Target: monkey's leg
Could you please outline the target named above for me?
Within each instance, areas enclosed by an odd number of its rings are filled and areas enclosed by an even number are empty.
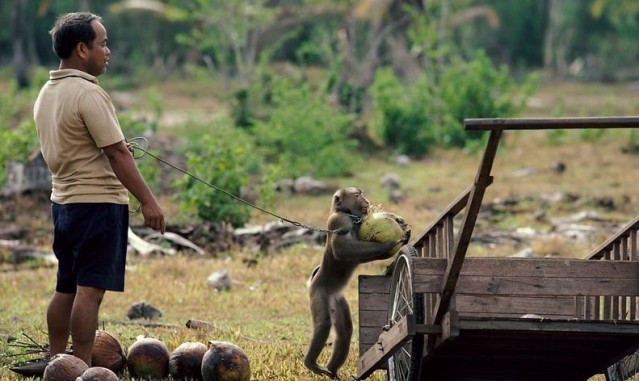
[[[326,291],[319,289],[316,285],[312,285],[310,295],[311,310],[313,325],[313,336],[304,361],[305,366],[314,373],[321,375],[333,376],[331,372],[317,364],[317,359],[322,351],[329,336],[331,327],[331,322],[329,296]]]
[[[344,364],[348,356],[350,343],[353,330],[353,325],[349,306],[346,299],[341,295],[336,297],[334,302],[335,308],[333,316],[334,325],[336,336],[333,346],[333,351],[327,367],[327,369],[337,377],[339,368]]]

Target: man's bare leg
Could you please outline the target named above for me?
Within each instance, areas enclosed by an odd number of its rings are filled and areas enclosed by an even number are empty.
[[[47,311],[47,319],[50,353],[51,356],[65,352],[68,343],[70,332],[70,321],[71,311],[73,306],[75,294],[69,293],[62,293],[55,291],[49,303]]]
[[[98,326],[98,318],[99,308],[106,290],[89,287],[78,286],[76,297],[71,312],[71,333],[73,344],[73,354],[84,361],[90,368],[91,362],[92,349],[96,330]]]

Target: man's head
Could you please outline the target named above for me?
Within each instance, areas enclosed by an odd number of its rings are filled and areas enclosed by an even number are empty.
[[[107,46],[107,37],[106,30],[101,22],[101,17],[88,12],[79,12],[75,13],[70,13],[60,16],[53,27],[49,32],[52,37],[53,49],[56,54],[63,62],[66,61],[71,65],[64,66],[82,70],[92,75],[97,76],[105,72],[110,54],[110,50]]]

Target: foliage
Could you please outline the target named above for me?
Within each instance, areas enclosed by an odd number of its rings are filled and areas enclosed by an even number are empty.
[[[467,133],[463,127],[463,120],[467,118],[502,118],[513,117],[523,110],[529,97],[534,89],[534,77],[529,77],[523,86],[519,86],[514,80],[505,64],[496,69],[490,60],[481,50],[474,59],[468,62],[457,60],[443,68],[439,86],[437,90],[445,115],[442,119],[445,123],[438,142],[445,147],[463,147],[470,140],[477,139],[480,135]]]
[[[304,29],[300,39],[300,43],[295,52],[295,57],[296,61],[303,65],[320,65],[327,66],[334,65],[338,62],[336,43],[334,34],[334,30],[338,28],[339,20],[334,19],[321,23],[315,23]]]
[[[353,122],[351,117],[336,110],[326,101],[324,92],[313,93],[308,83],[279,78],[272,83],[272,107],[270,116],[264,121],[256,122],[254,130],[258,146],[268,162],[277,164],[282,167],[284,174],[294,177],[305,176],[327,177],[349,175],[357,162],[357,157],[354,153],[357,141],[349,137],[353,129]]]
[[[388,147],[400,153],[418,157],[424,155],[435,142],[435,129],[433,121],[433,115],[431,91],[431,86],[424,77],[410,85],[404,84],[398,79],[390,69],[382,69],[377,72],[371,91],[373,106],[376,115],[373,120],[373,126],[374,130]]]
[[[188,14],[184,17],[191,22],[191,32],[178,35],[178,42],[196,49],[204,56],[208,66],[226,75],[239,77],[241,83],[247,83],[251,79],[258,54],[256,50],[256,41],[262,28],[273,22],[274,18],[273,9],[265,6],[265,0],[246,1],[242,0],[193,0],[186,6]],[[180,6],[180,2],[175,2],[175,6]]]
[[[463,39],[459,42],[469,48],[476,49],[479,45],[492,57],[502,57],[501,61],[509,65],[514,69],[525,69],[543,66],[544,40],[547,24],[547,2],[532,0],[504,1],[499,0],[486,0],[486,4],[496,11],[499,21],[499,25],[496,29],[485,23],[477,23],[463,26]]]
[[[387,146],[401,153],[419,157],[427,153],[428,149],[434,145],[442,147],[463,147],[482,136],[464,131],[463,120],[467,118],[512,117],[524,108],[528,98],[534,89],[534,77],[529,77],[527,81],[521,86],[516,83],[505,66],[496,69],[487,56],[480,52],[474,60],[467,62],[456,59],[444,67],[437,69],[441,81],[437,84],[423,76],[412,83],[402,83],[389,69],[378,71],[372,90],[374,108],[377,114],[373,122],[377,132]]]
[[[6,168],[9,161],[25,161],[30,153],[37,145],[37,139],[35,126],[34,122],[32,120],[21,123],[17,128],[5,129],[0,127],[0,185],[5,183],[6,179]]]
[[[191,141],[185,155],[189,172],[203,181],[227,192],[236,197],[240,197],[243,188],[249,186],[251,175],[259,175],[259,159],[255,152],[252,140],[244,131],[233,127],[226,121],[217,121],[210,126],[210,132],[204,133]],[[175,183],[179,193],[178,197],[182,202],[183,209],[188,212],[193,212],[204,221],[224,222],[236,227],[244,225],[250,218],[250,209],[222,191],[212,188],[190,176],[186,175]]]
[[[123,0],[108,0],[96,1],[59,0],[55,1],[0,1],[0,23],[9,26],[14,25],[16,4],[22,3],[26,64],[56,65],[57,60],[51,50],[51,41],[47,32],[58,15],[87,7],[104,18],[114,56],[109,70],[120,73],[155,74],[165,75],[193,64],[201,65],[205,63],[225,74],[242,76],[250,72],[252,63],[259,58],[254,49],[258,45],[256,37],[264,37],[263,31],[278,25],[278,12],[298,8],[340,6],[344,8],[343,16],[332,16],[331,23],[321,16],[305,20],[304,31],[295,37],[293,45],[286,48],[288,52],[298,52],[298,61],[329,66],[337,61],[334,57],[326,57],[327,42],[331,43],[346,19],[375,3],[368,1],[297,0],[275,2],[262,0],[209,0],[128,2]],[[418,43],[413,39],[410,52],[430,56],[424,66],[455,52],[463,54],[482,48],[492,57],[515,68],[537,68],[543,65],[545,50],[563,50],[568,65],[581,62],[585,67],[579,78],[619,80],[637,77],[636,61],[639,55],[639,47],[634,43],[638,30],[639,7],[635,0],[613,0],[563,1],[562,12],[557,23],[561,34],[551,41],[556,46],[546,47],[545,41],[552,29],[548,1],[528,0],[509,1],[497,0],[434,0],[426,2],[413,2],[424,16],[420,34],[425,39]],[[9,63],[13,57],[13,27],[0,29],[0,62]],[[401,6],[408,6],[412,3],[393,2]],[[390,20],[396,25],[402,20]],[[290,61],[294,54],[285,55]],[[475,12],[484,9],[492,12]],[[420,23],[415,18],[410,23]]]
[[[29,90],[18,90],[15,81],[11,81],[8,85],[8,89],[0,93],[0,184],[4,184],[6,180],[6,169],[8,161],[22,161],[27,159],[31,151],[38,147],[38,140],[34,122],[32,116],[32,109],[33,101],[36,96],[35,89]]]

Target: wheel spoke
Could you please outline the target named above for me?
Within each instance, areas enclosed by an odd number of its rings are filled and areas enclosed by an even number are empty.
[[[413,314],[413,301],[412,286],[410,276],[410,271],[406,259],[402,257],[396,265],[396,276],[394,276],[395,284],[392,296],[390,319],[391,323],[396,323],[409,314]],[[393,381],[409,381],[410,374],[411,358],[412,341],[407,341],[389,360],[389,367],[388,369],[389,379]]]

